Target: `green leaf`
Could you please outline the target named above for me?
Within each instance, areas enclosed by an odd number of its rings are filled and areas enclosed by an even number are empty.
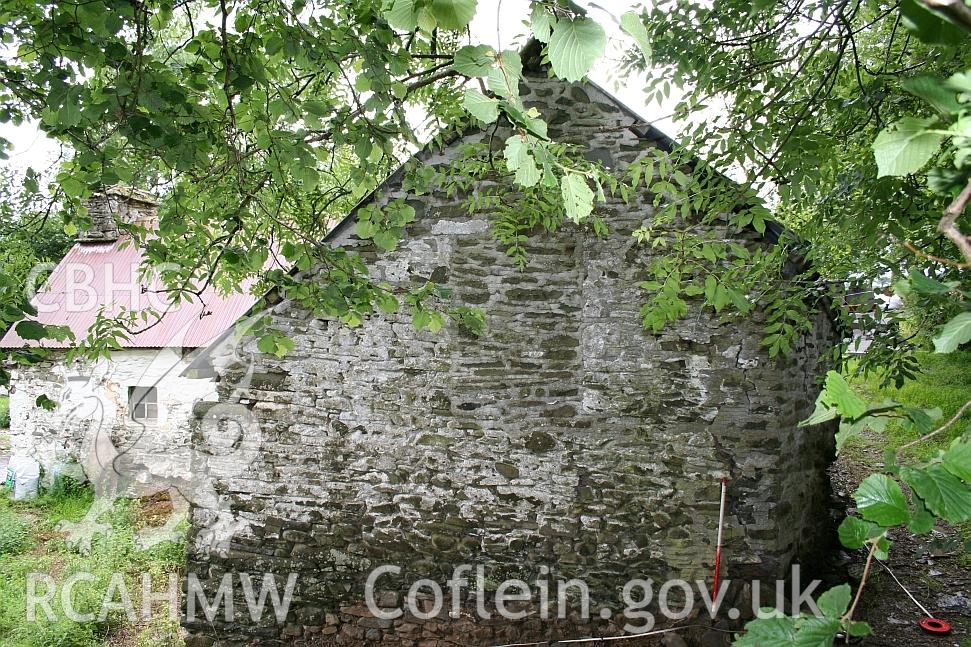
[[[439,312],[431,311],[429,314],[428,328],[430,332],[435,333],[439,332],[443,328],[445,321],[444,316]]]
[[[264,353],[269,354],[273,353],[276,347],[273,334],[268,334],[263,336],[257,341],[257,349]]]
[[[915,268],[912,268],[909,275],[909,281],[911,289],[921,294],[936,295],[945,294],[953,289],[947,285],[927,276]]]
[[[950,21],[945,19],[939,14],[930,10],[920,0],[903,0],[900,5],[900,10],[904,25],[915,33],[920,40],[929,44],[957,45],[964,42],[968,37],[967,33]]]
[[[529,156],[527,141],[522,135],[514,134],[505,140],[504,156],[508,171],[516,171],[520,166]]]
[[[514,171],[517,184],[526,187],[534,186],[539,180],[541,175],[533,157],[529,152],[529,145],[530,139],[517,134],[507,138],[504,153],[508,170]]]
[[[841,415],[850,419],[856,419],[865,413],[867,409],[865,402],[852,391],[842,375],[835,371],[829,371],[826,376],[825,387],[827,399],[835,405]]]
[[[532,156],[527,154],[525,158],[520,164],[515,173],[515,179],[516,183],[524,187],[531,187],[537,184],[541,177],[541,174]]]
[[[888,560],[891,543],[886,536],[882,536],[877,539],[876,548],[874,551],[874,557],[878,560],[883,561]]]
[[[386,230],[375,232],[372,238],[373,242],[381,249],[388,252],[396,250],[399,238],[394,232]]]
[[[44,410],[51,411],[57,407],[57,403],[53,400],[49,398],[46,394],[40,394],[35,400],[35,405],[44,409]]]
[[[749,621],[745,626],[746,632],[732,644],[736,647],[791,647],[795,642],[796,637],[795,618],[785,617],[775,617],[759,618]]]
[[[57,125],[68,128],[76,126],[80,123],[82,117],[82,113],[74,98],[70,96],[61,106],[57,113],[58,121]]]
[[[459,306],[456,310],[453,316],[457,318],[459,324],[462,329],[476,337],[480,337],[484,334],[486,326],[485,312],[479,308],[464,306]]]
[[[856,637],[870,635],[872,631],[868,623],[861,621],[851,621],[846,625],[847,633],[851,636]]]
[[[556,20],[542,3],[536,2],[532,7],[530,18],[530,26],[533,36],[543,43],[548,43],[551,36],[551,30]]]
[[[272,353],[278,357],[283,357],[295,348],[295,343],[289,338],[283,335],[279,335],[276,339],[276,347]]]
[[[861,514],[865,519],[886,527],[906,523],[910,517],[904,496],[897,482],[883,474],[871,474],[860,485],[853,497]]]
[[[954,90],[947,87],[944,80],[932,75],[921,75],[901,80],[900,84],[905,90],[926,101],[939,111],[948,114],[955,114],[961,111],[962,107],[958,101]]]
[[[922,409],[905,405],[901,405],[901,411],[907,416],[902,422],[905,428],[912,430],[921,435],[928,433],[933,429],[934,421],[941,417],[942,413],[941,408]]]
[[[714,299],[712,304],[716,312],[720,312],[731,300],[729,291],[723,284],[719,283],[715,288]]]
[[[478,46],[465,46],[456,51],[454,57],[453,68],[461,74],[471,77],[485,77],[489,72],[495,60],[495,56],[492,48],[486,45],[480,45]]]
[[[468,26],[475,14],[477,0],[432,0],[430,8],[431,13],[441,28],[452,30],[463,30]]]
[[[83,193],[86,187],[85,184],[75,178],[70,176],[59,178],[59,184],[61,188],[68,197],[80,197]]]
[[[843,584],[832,588],[821,594],[816,601],[818,607],[825,616],[832,618],[839,618],[845,613],[847,609],[852,596],[852,590],[849,584]]]
[[[904,176],[918,171],[923,168],[939,148],[945,136],[939,133],[927,132],[928,128],[937,123],[937,118],[920,119],[912,117],[905,117],[880,133],[873,143],[873,149],[878,168],[878,177],[891,176]]]
[[[971,518],[971,489],[964,483],[939,464],[933,464],[923,468],[901,468],[901,476],[905,481],[923,501],[927,508],[936,515],[952,523],[961,523]]]
[[[489,72],[487,78],[487,85],[490,90],[497,95],[507,99],[519,96],[519,82],[522,77],[522,63],[518,52],[511,50],[504,50],[500,55],[495,65]]]
[[[866,540],[880,535],[885,530],[877,525],[852,516],[848,516],[843,520],[838,529],[838,536],[842,545],[850,549],[857,549],[862,547],[866,542]]]
[[[832,647],[836,636],[841,626],[838,618],[826,617],[821,618],[811,617],[801,619],[798,623],[798,629],[795,639],[791,644],[796,647]]]
[[[589,216],[592,211],[594,195],[583,176],[575,173],[567,173],[561,179],[561,192],[564,205],[567,215],[573,222],[579,224]]]
[[[398,311],[400,304],[397,298],[391,293],[381,291],[376,294],[375,299],[378,307],[383,313],[392,314]]]
[[[917,535],[927,534],[935,526],[936,520],[934,516],[929,512],[920,497],[917,496],[913,497],[914,509],[911,520],[908,524],[908,530]]]
[[[420,332],[431,323],[432,318],[429,312],[423,308],[417,307],[413,310],[412,319],[412,323],[415,330]]]
[[[960,439],[956,439],[942,456],[942,465],[951,473],[957,477],[971,484],[971,444]]]
[[[955,73],[947,79],[946,84],[950,87],[957,91],[967,93],[971,93],[971,70],[968,71]]]
[[[22,339],[29,340],[39,340],[43,339],[47,336],[47,332],[45,326],[35,321],[25,320],[20,322],[16,326],[16,332]]]
[[[355,228],[355,232],[358,237],[362,239],[370,239],[373,235],[379,231],[378,227],[370,219],[359,219],[356,224]]]
[[[383,15],[390,25],[394,28],[406,31],[412,31],[418,26],[418,17],[414,7],[414,0],[392,0],[390,5]]]
[[[499,115],[499,101],[493,98],[487,97],[477,89],[466,89],[463,101],[463,107],[475,118],[485,123],[490,123],[495,122]]]
[[[798,427],[810,426],[830,421],[839,417],[839,411],[829,398],[826,390],[823,390],[817,397],[814,412],[807,418],[799,422]],[[713,294],[716,287],[712,286]]]
[[[558,76],[571,82],[577,82],[586,75],[598,59],[603,55],[606,45],[606,35],[603,29],[597,22],[588,18],[577,18],[573,19],[562,19],[558,21],[552,33],[548,47],[548,52],[553,71]]]
[[[851,438],[860,435],[861,427],[854,423],[849,423],[844,421],[840,423],[837,433],[835,434],[836,446],[836,451],[837,455],[841,454],[846,442]]]
[[[630,11],[623,14],[620,21],[621,27],[625,32],[633,38],[641,51],[647,64],[649,65],[653,55],[650,35],[643,23],[639,14],[633,11]]]
[[[971,312],[964,312],[957,315],[945,324],[937,336],[933,338],[936,353],[949,353],[955,351],[960,345],[971,341]]]
[[[308,100],[303,102],[302,106],[309,114],[320,117],[325,116],[333,113],[333,107],[326,102],[319,100]]]

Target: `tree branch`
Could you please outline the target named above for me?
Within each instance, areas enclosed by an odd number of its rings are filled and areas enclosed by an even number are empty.
[[[938,224],[938,230],[954,242],[961,252],[967,264],[971,264],[971,239],[962,233],[956,224],[958,218],[971,200],[971,178],[967,184],[954,201],[945,209],[944,214]]]
[[[851,605],[847,611],[841,619],[841,622],[847,622],[851,621],[854,613],[861,598],[864,587],[868,579],[875,553],[878,547],[879,538],[873,538],[869,540],[870,547],[862,576],[855,595]]]
[[[918,256],[946,265],[960,269],[971,268],[971,263],[961,263],[925,252],[917,248],[914,244],[909,241],[904,241],[903,246],[908,250]]]
[[[898,452],[927,440],[951,427],[954,423],[958,421],[971,406],[971,399],[958,410],[956,414],[943,425],[937,429],[911,442],[897,448]]]
[[[971,33],[971,8],[962,0],[920,0],[924,5],[931,10],[944,15]]]

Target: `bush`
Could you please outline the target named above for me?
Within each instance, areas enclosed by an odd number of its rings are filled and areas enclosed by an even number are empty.
[[[76,522],[81,520],[87,512],[94,500],[94,493],[92,487],[88,484],[79,484],[68,477],[58,476],[50,488],[44,491],[31,505],[39,511],[48,525],[54,528],[60,521],[67,521]]]
[[[0,399],[0,428],[7,429],[10,427],[10,408],[9,397],[3,395]]]
[[[91,490],[88,484],[79,482],[73,478],[62,474],[55,476],[51,485],[46,491],[46,495],[56,498],[85,498]]]
[[[28,525],[8,509],[2,509],[0,513],[0,556],[11,555],[18,555],[26,551],[31,545]]]

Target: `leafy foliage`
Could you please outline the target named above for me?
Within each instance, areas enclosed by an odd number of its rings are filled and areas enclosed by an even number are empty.
[[[588,73],[594,62],[603,55],[606,44],[606,36],[602,27],[590,18],[563,18],[556,22],[549,40],[549,58],[555,74],[571,82],[579,80]]]
[[[746,633],[732,644],[741,647],[766,647],[772,645],[808,645],[816,646],[833,644],[833,637],[841,631],[850,636],[865,636],[871,632],[866,623],[852,621],[846,615],[852,596],[852,591],[849,585],[844,584],[832,588],[821,594],[816,602],[822,616],[803,615],[796,617],[777,617],[759,618],[746,624]]]
[[[868,564],[873,558],[886,560],[890,546],[888,533],[893,527],[904,526],[912,533],[923,534],[930,532],[938,518],[957,525],[971,518],[971,428],[926,460],[904,466],[898,465],[898,454],[888,449],[884,473],[874,473],[866,477],[853,494],[859,516],[847,516],[838,529],[840,542],[848,549],[869,548]],[[895,418],[908,424],[924,439],[934,436],[955,422],[963,409],[947,423],[934,431],[935,420],[941,417],[940,410],[927,410],[897,403],[888,399],[878,403],[867,403],[852,391],[839,373],[830,372],[813,414],[800,425],[812,425],[841,417],[838,445],[842,446],[848,437],[867,427],[875,429],[884,428],[888,419]],[[905,483],[913,493],[908,502],[900,483]],[[753,626],[757,632],[764,621],[758,619]],[[839,627],[835,626],[828,636],[831,641]],[[848,623],[852,617],[851,612],[842,619]]]
[[[28,525],[15,515],[7,510],[0,510],[0,558],[10,555],[18,555],[25,551],[29,548],[31,543]]]

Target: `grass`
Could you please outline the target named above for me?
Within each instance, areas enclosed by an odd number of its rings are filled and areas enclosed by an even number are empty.
[[[96,536],[87,554],[68,544],[58,525],[62,521],[77,522],[85,516],[94,498],[91,489],[70,485],[53,488],[32,502],[13,502],[6,488],[0,488],[0,643],[5,647],[102,647],[109,646],[152,647],[180,647],[184,645],[177,622],[169,619],[167,609],[156,607],[154,616],[147,620],[129,619],[121,608],[102,614],[102,602],[112,585],[112,579],[121,577],[137,612],[141,609],[142,573],[151,574],[154,591],[165,590],[169,573],[180,574],[184,566],[184,543],[165,542],[149,550],[140,550],[136,543],[136,529],[144,525],[143,502],[119,499],[98,521],[110,524],[111,533]],[[38,609],[36,622],[27,618],[27,580],[30,573],[50,575],[56,584],[57,594],[51,604],[55,616],[51,621]],[[77,612],[94,612],[93,619],[77,622],[68,618],[61,601],[62,587],[67,578],[77,573],[91,573],[89,580],[81,580],[73,589],[72,601]],[[47,585],[41,581],[36,589],[42,593]],[[108,601],[118,602],[122,599],[116,593]]]
[[[948,354],[922,353],[918,355],[922,372],[916,379],[908,381],[900,388],[880,388],[878,377],[863,378],[859,376],[850,377],[850,383],[861,396],[871,402],[889,398],[901,403],[927,409],[939,408],[943,414],[935,423],[935,429],[950,420],[964,404],[971,400],[971,351],[960,351]],[[896,449],[920,437],[918,433],[892,420],[881,435],[874,437],[852,436],[843,447],[843,453],[860,463],[873,462],[866,453],[866,448]],[[962,434],[971,432],[971,409],[945,431],[902,452],[904,462],[919,462],[934,456]],[[957,532],[963,542],[971,541],[971,521],[956,526]],[[971,567],[971,553],[964,553],[961,558],[962,567]],[[877,471],[882,463],[870,466]]]
[[[948,354],[920,353],[918,357],[923,372],[914,380],[910,380],[900,388],[879,388],[879,380],[875,375],[868,378],[857,377],[851,378],[851,384],[867,401],[880,401],[888,397],[898,402],[926,409],[939,408],[943,414],[935,423],[941,425],[952,418],[958,409],[971,399],[971,351],[960,351]],[[951,441],[967,431],[971,425],[971,409],[946,431],[933,438],[905,451],[905,455],[917,459],[929,458],[948,445]],[[883,433],[887,448],[895,449],[918,438],[919,434],[892,420]]]

